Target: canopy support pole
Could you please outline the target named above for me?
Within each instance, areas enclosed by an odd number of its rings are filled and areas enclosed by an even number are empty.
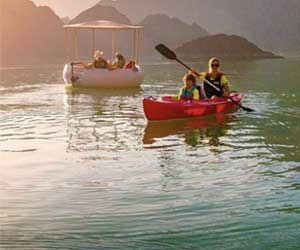
[[[111,58],[111,62],[112,64],[115,56],[116,50],[116,33],[113,29],[112,31],[112,53]]]
[[[68,29],[66,29],[64,30],[65,38],[65,56],[66,60],[70,61],[69,60],[69,54],[68,39]]]
[[[77,60],[78,58],[78,42],[77,29],[74,29],[74,59]]]
[[[139,41],[139,37],[140,33],[139,30],[136,30],[136,50],[135,54],[136,56],[135,60],[138,65],[139,57],[139,48],[140,44]]]
[[[92,29],[92,57],[96,49],[95,47],[96,47],[95,33],[95,29]]]
[[[71,39],[70,43],[72,44],[71,53],[71,59],[74,60],[75,56],[75,44],[74,33],[74,29],[71,29],[70,32],[70,41]]]
[[[136,62],[136,45],[137,47],[136,42],[136,35],[137,31],[135,29],[133,32],[133,49],[132,47],[133,51],[132,60],[135,60]]]
[[[138,65],[139,58],[140,42],[140,33],[139,29],[135,29],[133,33],[133,59]]]

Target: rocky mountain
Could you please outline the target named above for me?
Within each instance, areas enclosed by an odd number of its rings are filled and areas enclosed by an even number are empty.
[[[96,4],[96,5],[80,13],[80,14],[70,21],[71,24],[76,23],[78,23],[102,19],[103,20],[108,20],[120,23],[131,24],[131,21],[123,14],[115,8],[110,6],[106,6],[98,4]]]
[[[64,24],[69,24],[71,20],[69,17],[62,17],[61,19]]]
[[[195,39],[182,45],[175,50],[182,58],[195,59],[205,58],[209,58],[217,56],[222,58],[227,57],[241,59],[252,59],[275,58],[282,58],[270,52],[264,51],[246,39],[242,37],[234,35],[216,34],[218,35],[213,35]]]
[[[207,29],[211,33],[224,33],[241,35],[254,42],[264,49],[280,52],[295,52],[300,50],[300,0],[221,0],[187,0],[183,1],[165,0],[164,1],[158,0],[102,0],[100,4],[113,5],[135,22],[138,22],[148,15],[158,13],[163,13],[171,16],[175,16],[188,23],[196,22]]]
[[[21,64],[21,65],[61,63],[66,61],[65,52],[63,22],[49,7],[42,6],[38,8],[31,0],[0,0],[0,65],[3,66]],[[192,55],[196,53],[200,55],[202,50],[209,48],[215,53],[235,55],[242,52],[231,51],[228,44],[225,51],[218,50],[227,44],[229,37],[209,36],[207,31],[198,24],[189,22],[191,20],[207,19],[211,23],[216,22],[221,16],[225,24],[227,14],[221,13],[219,9],[216,9],[217,17],[209,18],[206,12],[210,8],[204,4],[208,0],[204,0],[199,12],[199,1],[188,0],[189,10],[183,11],[186,2],[176,2],[168,0],[161,1],[155,0],[150,1],[140,0],[115,0],[112,4],[136,16],[148,13],[154,13],[158,11],[176,13],[182,18],[176,18],[161,14],[155,14],[147,15],[139,24],[145,27],[141,48],[144,61],[160,57],[154,48],[157,43],[164,43],[173,48],[180,47],[183,43],[184,53]],[[110,4],[110,0],[105,0],[81,13],[69,22],[74,23],[103,19],[124,23],[131,24],[130,19],[114,7],[101,4]],[[90,30],[80,31],[79,32],[79,55],[81,59],[91,59],[93,53],[92,48],[92,34]],[[117,36],[117,48],[129,59],[132,54],[132,33],[127,31],[120,31]],[[96,39],[97,49],[103,50],[107,58],[111,58],[111,31],[98,31]],[[281,37],[284,32],[294,32],[294,27],[287,27],[277,34],[277,41],[282,42],[288,40]],[[249,51],[252,57],[257,53],[260,58],[264,52],[256,50]],[[264,38],[269,38],[274,33],[272,28],[266,32]],[[190,52],[190,43],[197,47],[196,51]],[[242,26],[242,22],[232,23],[232,27]],[[297,23],[296,14],[291,14],[292,19]],[[243,48],[240,37],[240,43],[235,41],[239,48]],[[221,10],[225,7],[223,1],[219,3]],[[297,41],[297,36],[295,32],[293,42]],[[244,8],[251,6],[246,6],[244,2],[240,4]],[[264,54],[264,57],[273,57],[269,54]],[[244,47],[247,51],[251,46]],[[223,0],[227,2],[236,0]],[[72,47],[70,40],[68,46]],[[216,0],[211,0],[210,5]],[[262,0],[263,3],[270,0]],[[257,33],[257,39],[261,36]],[[67,23],[67,19],[62,19]],[[249,26],[246,30],[251,30]],[[253,26],[255,21],[253,17]],[[258,19],[263,23],[262,19]]]
[[[3,66],[15,65],[17,64],[22,65],[39,64],[37,63],[48,64],[62,62],[65,55],[64,50],[64,35],[62,26],[63,24],[59,17],[48,7],[38,7],[32,2],[28,0],[0,0],[0,7],[1,14],[0,19],[0,52],[0,65]]]
[[[200,26],[198,24],[194,23],[191,25],[185,23],[177,18],[172,18],[166,15],[162,14],[157,14],[153,15],[149,15],[141,22],[138,24],[144,27],[142,49],[144,57],[150,58],[154,58],[159,55],[153,49],[155,45],[159,43],[163,43],[167,44],[172,47],[176,47],[187,41],[200,37],[208,35],[208,32]]]

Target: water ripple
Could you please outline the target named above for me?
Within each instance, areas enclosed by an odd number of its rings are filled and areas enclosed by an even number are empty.
[[[142,97],[150,95],[175,94],[181,84],[180,80],[184,70],[172,64],[146,66],[147,76],[141,89],[124,91],[66,90],[62,84],[60,68],[38,69],[12,69],[4,73],[0,85],[0,196],[0,218],[1,230],[0,245],[7,249],[198,249],[297,249],[299,242],[299,185],[300,170],[299,112],[297,96],[287,90],[281,93],[262,84],[259,79],[250,84],[251,76],[257,76],[253,70],[261,77],[269,72],[266,68],[262,73],[260,67],[267,67],[265,62],[239,63],[241,73],[232,69],[233,82],[238,89],[252,89],[245,96],[244,105],[256,109],[254,113],[239,111],[234,114],[224,114],[194,119],[153,123],[145,121],[142,108]],[[205,68],[207,63],[194,64],[195,68]]]

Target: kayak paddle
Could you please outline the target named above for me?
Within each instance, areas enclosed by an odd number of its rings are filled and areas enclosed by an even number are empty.
[[[158,44],[155,48],[159,53],[168,59],[177,61],[178,62],[186,68],[194,73],[198,76],[200,76],[200,74],[194,71],[194,70],[179,59],[178,59],[176,54],[173,51],[163,44]],[[241,108],[245,111],[249,112],[253,112],[254,110],[250,108],[242,106],[241,104],[237,102],[232,98],[228,96],[227,98],[229,99],[235,104]],[[203,80],[212,87],[216,89],[217,91],[221,92],[221,90],[209,81],[208,80],[204,78]]]

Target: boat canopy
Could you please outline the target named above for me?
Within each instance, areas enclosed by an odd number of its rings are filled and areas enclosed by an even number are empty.
[[[112,37],[112,60],[116,51],[116,32],[122,30],[133,31],[133,59],[138,63],[139,54],[140,40],[140,32],[143,28],[143,26],[138,26],[126,24],[123,24],[106,20],[95,20],[93,21],[85,22],[81,23],[64,25],[65,30],[66,44],[67,55],[73,54],[73,59],[78,60],[78,36],[77,31],[83,29],[87,29],[91,30],[92,34],[92,44],[93,54],[96,48],[96,44],[95,33],[96,30],[107,30],[111,31]],[[69,46],[68,45],[68,32],[69,30],[73,39],[73,53],[68,53]]]
[[[75,24],[64,25],[64,28],[81,29],[100,29],[119,30],[136,30],[143,29],[143,27],[141,26],[137,26],[125,24],[122,24],[110,21],[104,20],[99,20],[95,21],[86,22]]]

